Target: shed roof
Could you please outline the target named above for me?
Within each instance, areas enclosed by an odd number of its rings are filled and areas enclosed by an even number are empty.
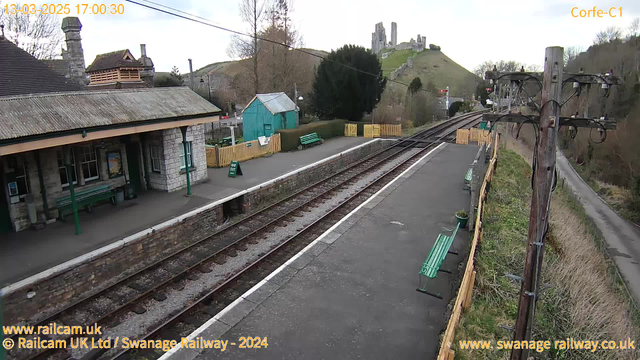
[[[291,111],[295,111],[296,107],[295,103],[283,92],[279,92],[277,93],[257,94],[247,105],[244,109],[248,108],[251,103],[257,99],[273,114]]]
[[[85,91],[4,97],[0,97],[0,141],[32,136],[99,127],[119,126],[155,120],[171,120],[188,117],[204,117],[220,112],[220,109],[210,103],[186,87],[94,91]]]
[[[58,74],[43,62],[38,60],[12,42],[4,38],[0,34],[0,96],[10,96],[24,94],[55,92],[82,90],[82,86],[76,83],[62,75]]]
[[[103,54],[97,55],[93,62],[87,67],[86,72],[93,72],[103,70],[115,69],[117,68],[124,67],[143,68],[144,66],[141,62],[135,59],[128,49],[125,49]],[[131,58],[131,60],[124,58]]]

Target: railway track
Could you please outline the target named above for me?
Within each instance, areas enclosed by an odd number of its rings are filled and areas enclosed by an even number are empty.
[[[194,330],[213,316],[329,228],[342,217],[368,198],[397,174],[419,159],[422,154],[459,128],[479,121],[479,114],[473,113],[458,117],[404,139],[361,160],[349,167],[314,183],[234,223],[229,224],[209,236],[146,267],[108,287],[38,322],[35,326],[43,326],[53,323],[60,325],[88,325],[97,324],[108,329],[117,329],[133,313],[140,315],[146,313],[150,302],[164,303],[169,292],[180,291],[223,266],[228,262],[233,262],[239,253],[257,251],[253,259],[232,274],[222,274],[213,287],[206,287],[172,311],[145,325],[131,338],[144,339],[179,339]],[[132,353],[125,351],[96,349],[89,352],[73,352],[68,349],[51,349],[43,351],[23,352],[15,351],[8,354],[11,359],[65,359],[69,357],[91,359],[100,357],[127,359]],[[327,206],[326,212],[298,229],[287,232],[286,238],[266,246],[260,245],[265,235],[280,231],[314,209]],[[367,185],[337,201],[332,199],[359,181],[366,181]],[[135,353],[136,358],[154,359],[162,355],[152,351]],[[43,339],[61,339],[70,340],[80,336],[41,337]],[[415,146],[425,146],[420,150],[415,151]],[[116,336],[128,336],[119,332]]]

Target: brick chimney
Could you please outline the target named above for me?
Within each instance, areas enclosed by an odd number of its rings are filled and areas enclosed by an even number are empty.
[[[67,77],[77,82],[82,85],[88,85],[88,80],[85,71],[85,62],[80,33],[82,25],[78,17],[65,17],[62,21],[61,27],[65,35],[66,47],[68,48],[62,50],[62,55],[67,65],[68,69]]]
[[[154,65],[152,59],[146,55],[146,44],[140,44],[141,54],[140,58],[138,60],[143,64],[144,68],[140,73],[141,79],[149,86],[153,86],[153,82],[155,73]]]

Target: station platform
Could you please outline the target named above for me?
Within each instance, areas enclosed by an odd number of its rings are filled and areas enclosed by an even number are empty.
[[[283,175],[370,141],[370,139],[347,137],[341,137],[327,140],[324,144],[299,151],[284,153],[277,153],[271,156],[249,160],[241,163],[243,175],[235,178],[228,178],[228,168],[208,168],[208,181],[192,186],[192,197],[185,197],[186,189],[170,193],[150,190],[139,194],[138,198],[126,201],[118,206],[105,205],[94,208],[92,213],[79,212],[82,235],[76,235],[73,221],[62,222],[58,221],[39,231],[26,230],[16,233],[2,234],[0,241],[0,288],[8,285],[120,240],[125,237],[210,203],[216,201]]]
[[[435,358],[439,347],[438,335],[446,326],[447,305],[455,294],[459,274],[458,264],[464,260],[469,245],[469,232],[461,229],[458,233],[452,247],[459,255],[448,254],[443,266],[454,274],[440,273],[426,285],[429,290],[442,295],[443,300],[416,291],[420,269],[439,233],[456,227],[455,211],[462,209],[469,210],[470,192],[463,189],[465,174],[479,149],[475,145],[443,144],[335,225],[293,258],[193,333],[190,338],[229,340],[226,351],[176,348],[165,354],[160,360],[253,359],[293,358],[297,359],[414,358]],[[260,349],[239,349],[241,336],[267,338],[269,347]]]

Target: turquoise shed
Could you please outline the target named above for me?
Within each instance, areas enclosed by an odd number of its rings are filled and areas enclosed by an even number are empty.
[[[268,136],[280,129],[290,129],[298,127],[297,109],[295,103],[283,92],[277,93],[257,94],[244,109],[242,114],[243,118],[243,137],[245,141],[257,140],[259,136]]]

